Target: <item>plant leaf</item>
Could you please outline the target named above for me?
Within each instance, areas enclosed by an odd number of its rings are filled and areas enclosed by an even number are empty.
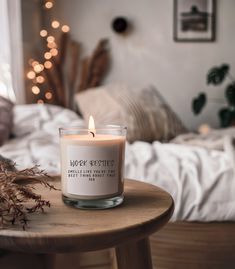
[[[197,96],[199,97],[197,97],[192,100],[192,109],[195,115],[197,115],[201,112],[207,101],[206,95],[203,93],[201,93]]]
[[[223,109],[219,110],[219,113],[218,114],[220,119],[220,123],[221,127],[229,127],[234,119],[235,119],[235,115],[234,111],[232,111],[228,108],[222,108]]]
[[[225,92],[225,96],[227,100],[228,104],[234,107],[235,105],[235,84],[233,83],[229,84],[226,88]]]
[[[230,67],[228,64],[222,64],[221,66],[217,66],[210,69],[207,75],[207,84],[209,84],[218,85],[222,83],[226,77],[229,71]]]

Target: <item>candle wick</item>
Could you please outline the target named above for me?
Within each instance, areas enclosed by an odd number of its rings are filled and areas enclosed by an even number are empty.
[[[93,137],[95,137],[95,133],[91,131],[89,132],[91,133]]]

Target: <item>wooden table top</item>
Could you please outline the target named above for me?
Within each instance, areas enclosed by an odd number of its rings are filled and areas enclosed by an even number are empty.
[[[65,206],[61,199],[61,192],[52,190],[43,189],[38,186],[43,198],[50,200],[52,208],[46,209],[46,213],[42,214],[31,214],[29,225],[24,232],[21,227],[15,227],[8,229],[0,229],[0,248],[17,251],[44,253],[79,251],[88,251],[117,246],[130,240],[138,240],[148,236],[162,227],[169,219],[173,213],[174,205],[172,198],[168,193],[159,188],[152,185],[137,181],[131,180],[125,180],[125,199],[123,204],[115,208],[102,210],[83,210]],[[53,183],[56,187],[60,187],[60,180],[58,177]]]

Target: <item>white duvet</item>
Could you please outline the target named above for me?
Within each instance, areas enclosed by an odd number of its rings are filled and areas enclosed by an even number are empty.
[[[126,164],[125,175],[126,177],[148,182],[161,187],[169,192],[173,196],[175,203],[175,209],[172,220],[207,221],[214,221],[235,220],[235,189],[233,137],[235,137],[235,132],[232,128],[229,132],[216,132],[209,137],[183,136],[171,143],[165,144],[158,142],[151,144],[143,142],[136,142],[130,145],[128,144],[126,150]],[[17,163],[19,168],[23,168],[38,164],[49,173],[56,174],[60,173],[58,128],[63,126],[73,126],[80,125],[84,122],[75,113],[69,110],[54,106],[46,105],[24,105],[22,106],[16,106],[14,112],[14,137],[0,148],[0,154],[13,160]],[[216,144],[215,148],[205,146],[212,143]]]

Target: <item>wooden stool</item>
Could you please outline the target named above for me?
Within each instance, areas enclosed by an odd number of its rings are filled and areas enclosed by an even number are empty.
[[[0,249],[8,250],[27,253],[36,253],[40,254],[40,258],[44,257],[45,268],[53,268],[53,258],[55,253],[67,253],[75,251],[82,252],[98,250],[109,248],[115,248],[118,269],[148,269],[152,268],[151,253],[148,237],[167,223],[173,212],[174,204],[170,195],[159,188],[152,185],[132,180],[125,180],[125,200],[122,205],[112,209],[100,210],[82,210],[69,207],[63,204],[60,191],[51,191],[43,189],[38,186],[43,197],[50,200],[52,207],[44,214],[33,214],[28,228],[24,231],[19,227],[14,227],[10,229],[4,229],[0,230]],[[54,183],[55,187],[60,187],[60,180],[58,178]]]

